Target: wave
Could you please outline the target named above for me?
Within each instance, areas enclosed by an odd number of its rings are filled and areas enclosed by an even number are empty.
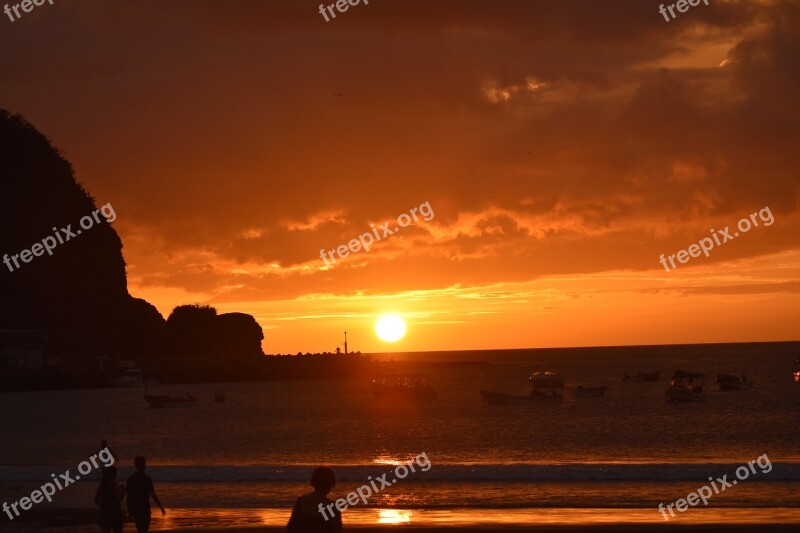
[[[471,482],[502,482],[506,483],[538,481],[557,482],[606,482],[617,481],[642,482],[707,481],[709,476],[717,478],[727,474],[729,479],[735,479],[735,471],[742,463],[677,464],[673,463],[628,464],[610,463],[572,463],[551,465],[531,464],[435,464],[425,473],[416,465],[417,472],[408,476],[407,481],[454,483]],[[148,473],[161,482],[191,482],[195,483],[234,482],[307,482],[314,465],[250,465],[246,466],[214,465],[172,466],[148,466]],[[65,472],[64,467],[51,465],[0,465],[0,481],[9,482],[48,481],[52,475]],[[376,478],[386,473],[388,481],[394,477],[394,465],[334,465],[338,481],[343,482],[365,483],[369,476]],[[772,463],[772,470],[766,473],[755,463],[755,474],[749,471],[748,481],[800,481],[800,463]],[[120,468],[120,475],[123,479],[133,472],[132,468]],[[84,478],[99,479],[99,472],[94,471]],[[73,468],[69,470],[73,478],[77,471]]]

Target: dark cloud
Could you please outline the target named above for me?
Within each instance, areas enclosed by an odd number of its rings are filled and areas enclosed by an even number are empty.
[[[797,2],[713,2],[665,24],[653,3],[639,1],[377,1],[355,7],[326,24],[311,1],[193,1],[160,3],[61,2],[3,26],[0,89],[6,107],[22,113],[60,145],[92,194],[118,207],[126,257],[140,283],[253,299],[355,289],[379,291],[527,280],[550,274],[653,269],[659,254],[679,250],[703,237],[710,225],[729,223],[769,204],[779,224],[720,250],[713,260],[733,259],[797,249],[800,123],[795,99],[800,87],[800,9]],[[365,231],[369,223],[393,218],[426,200],[437,210],[430,228],[407,231],[330,271],[320,271],[319,249],[331,249]],[[302,230],[296,225],[336,211],[342,218]],[[683,66],[670,66],[676,58],[688,58]]]

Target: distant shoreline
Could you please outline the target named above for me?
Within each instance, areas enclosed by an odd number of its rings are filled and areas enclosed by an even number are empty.
[[[771,341],[763,342],[591,347],[431,351],[334,354],[334,353],[286,355],[266,355],[256,359],[240,359],[222,362],[205,358],[169,358],[158,362],[147,372],[163,384],[218,383],[234,383],[306,380],[349,380],[370,379],[386,372],[405,372],[420,368],[449,367],[464,367],[497,364],[557,365],[559,361],[585,359],[588,363],[609,356],[630,355],[631,371],[647,367],[649,358],[675,354],[683,358],[714,354],[750,352],[760,357],[765,353],[787,358],[787,365],[800,355],[800,341]],[[0,392],[11,392],[108,388],[111,375],[99,374],[94,367],[59,367],[36,372],[16,372],[0,371]]]
[[[219,367],[205,367],[185,374],[174,368],[167,374],[151,374],[163,385],[188,384],[201,384],[252,383],[284,381],[335,380],[368,380],[385,373],[435,367],[469,367],[493,364],[485,361],[400,361],[392,362],[371,360],[365,353],[361,356],[350,354],[304,354],[300,356],[281,356],[275,359],[265,355],[266,361],[249,362],[241,368]],[[33,373],[18,373],[0,372],[0,394],[7,392],[101,389],[114,389],[109,376],[97,375],[79,368],[69,371],[59,368]],[[192,363],[187,361],[187,367]]]

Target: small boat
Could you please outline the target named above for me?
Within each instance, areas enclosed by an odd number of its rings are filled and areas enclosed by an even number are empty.
[[[797,358],[794,362],[793,378],[795,382],[800,382],[800,358]]]
[[[198,399],[188,394],[184,397],[174,397],[167,395],[152,395],[148,394],[143,396],[145,400],[152,408],[172,406],[182,406],[197,405]]]
[[[217,389],[214,395],[214,402],[219,403],[225,402],[226,398],[222,390],[221,389]]]
[[[589,385],[585,385],[581,384],[576,387],[572,388],[573,395],[576,397],[600,397],[604,396],[605,391],[609,388],[605,386]]]
[[[159,382],[155,379],[144,379],[141,369],[131,369],[125,371],[121,377],[109,380],[111,384],[118,388],[143,388],[149,386],[157,386]]]
[[[660,372],[644,373],[640,371],[636,375],[632,376],[626,373],[622,380],[625,382],[659,382]]]
[[[482,390],[480,392],[484,402],[490,405],[525,405],[541,403],[563,402],[563,395],[557,394],[555,390],[548,393],[540,390],[533,390],[530,395],[518,395]]]
[[[672,402],[690,402],[705,401],[707,398],[706,385],[706,376],[703,374],[688,372],[678,370],[674,374],[671,380],[670,385],[666,392],[667,401]]]
[[[533,389],[540,389],[563,388],[565,383],[564,379],[559,372],[552,370],[535,370],[529,378],[529,381]]]
[[[719,374],[715,381],[719,386],[719,391],[730,391],[748,389],[753,388],[754,382],[748,380],[746,376],[742,374],[741,378],[734,375],[724,374]]]
[[[420,374],[392,374],[373,379],[371,385],[375,399],[382,399],[386,398],[406,400],[435,400],[438,396],[438,392],[433,390],[426,377]]]

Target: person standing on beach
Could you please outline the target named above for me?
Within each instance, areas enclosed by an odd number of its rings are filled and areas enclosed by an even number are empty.
[[[287,533],[340,533],[342,529],[342,521],[340,512],[334,508],[332,512],[333,517],[323,516],[319,510],[333,503],[327,496],[336,483],[335,475],[332,469],[321,465],[313,471],[310,482],[315,491],[298,498],[292,511],[290,519],[287,525]]]
[[[109,466],[102,470],[102,480],[94,499],[95,502],[100,508],[98,523],[102,533],[122,533],[123,529],[123,518],[120,505],[125,496],[125,486],[121,484],[116,484],[117,474],[117,468],[113,466]]]
[[[151,519],[150,498],[154,500],[161,510],[162,516],[166,516],[166,512],[158,497],[155,492],[153,481],[145,472],[146,462],[144,456],[137,456],[134,461],[136,471],[127,481],[127,505],[128,511],[136,525],[137,533],[148,533]]]
[[[90,457],[91,456],[107,449],[109,454],[110,454],[112,459],[113,459],[112,464],[118,461],[117,455],[113,451],[108,445],[106,440],[102,439],[100,442],[100,448],[93,453],[90,453]],[[104,471],[106,467],[105,465],[101,465],[100,470]]]

